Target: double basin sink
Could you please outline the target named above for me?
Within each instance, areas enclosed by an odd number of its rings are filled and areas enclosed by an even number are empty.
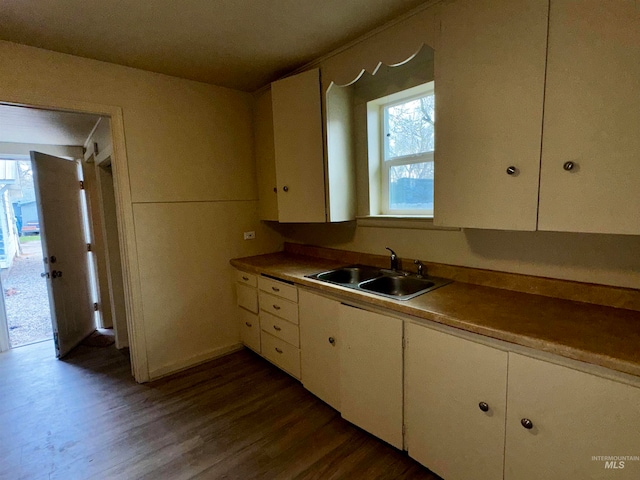
[[[428,276],[419,276],[397,271],[362,265],[353,265],[306,276],[309,278],[358,290],[398,300],[408,300],[452,282],[447,279]]]

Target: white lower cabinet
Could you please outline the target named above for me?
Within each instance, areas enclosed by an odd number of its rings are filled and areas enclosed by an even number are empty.
[[[241,335],[241,340],[243,344],[257,353],[261,353],[260,324],[259,316],[241,308],[239,308],[240,327]]]
[[[407,324],[406,329],[407,348],[405,352],[405,405],[406,443],[409,455],[446,480],[469,479],[544,480],[587,479],[639,479],[640,473],[640,388],[621,382],[512,352],[508,352],[415,324]]]
[[[340,356],[340,400],[342,417],[397,448],[403,448],[403,322],[399,319],[341,304],[339,308],[339,332],[341,345]]]
[[[406,409],[405,414],[407,448],[409,455],[446,480],[493,480],[502,478],[503,471],[508,353],[503,351],[417,325],[406,324],[407,346],[405,352]]]
[[[338,411],[340,410],[340,355],[341,341],[338,331],[339,327],[338,318],[340,306],[340,302],[305,290],[299,290],[299,318],[301,361],[301,380],[305,388]]]
[[[572,479],[596,479],[637,480],[640,476],[640,388],[510,352],[506,438],[505,480]],[[624,456],[635,456],[636,460],[624,460]]]

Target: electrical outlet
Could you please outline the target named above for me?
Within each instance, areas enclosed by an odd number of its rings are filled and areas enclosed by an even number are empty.
[[[255,239],[255,231],[251,231],[247,232],[244,232],[244,240],[251,240]]]

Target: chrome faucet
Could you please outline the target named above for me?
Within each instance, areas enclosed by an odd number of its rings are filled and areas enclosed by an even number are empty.
[[[391,252],[390,261],[390,266],[391,270],[396,271],[397,271],[399,267],[398,258],[396,254],[391,248],[388,247],[384,247]]]
[[[424,276],[423,274],[424,266],[421,261],[416,259],[415,261],[414,259],[414,263],[417,267],[417,275],[418,277],[422,277]]]

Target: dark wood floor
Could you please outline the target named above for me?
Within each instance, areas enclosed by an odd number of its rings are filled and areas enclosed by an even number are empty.
[[[332,409],[309,393],[297,382],[253,353],[245,350],[159,381],[143,385],[136,384],[131,377],[129,359],[114,348],[79,347],[63,361],[55,360],[51,341],[0,353],[0,479],[152,479],[156,480],[175,479],[434,479],[438,478],[402,453],[346,422]]]

